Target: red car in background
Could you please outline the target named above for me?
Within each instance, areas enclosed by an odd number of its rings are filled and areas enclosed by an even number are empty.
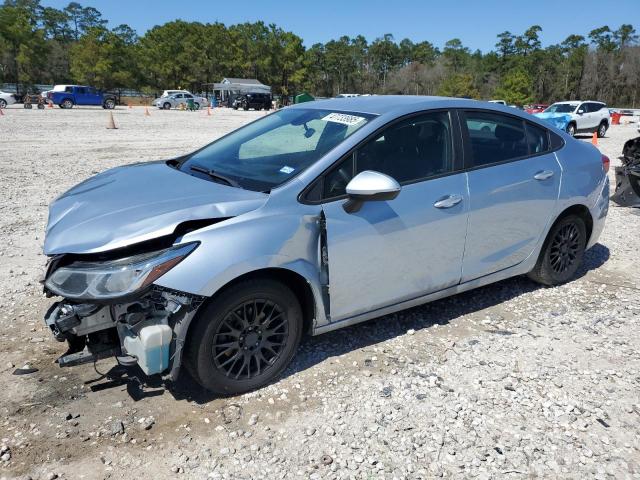
[[[528,105],[525,109],[526,112],[530,114],[540,113],[544,111],[549,105],[543,104],[531,104],[533,105]]]

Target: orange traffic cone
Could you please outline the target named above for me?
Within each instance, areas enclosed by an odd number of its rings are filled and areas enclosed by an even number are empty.
[[[598,139],[597,132],[594,132],[592,138],[592,144],[596,146],[598,145]]]
[[[109,129],[117,129],[117,127],[114,120],[113,113],[111,112],[109,112],[109,118],[108,123],[106,128]]]
[[[51,101],[48,102],[48,107],[51,109],[55,108],[54,107],[53,102]]]
[[[131,109],[132,109],[132,106],[131,102],[128,102],[128,108]]]
[[[148,107],[145,107],[145,111],[144,115],[146,116],[150,116],[150,111],[149,113]]]
[[[4,109],[0,108],[0,116],[4,116],[3,110]]]
[[[207,115],[210,116],[211,116],[211,108],[209,105],[207,108]]]

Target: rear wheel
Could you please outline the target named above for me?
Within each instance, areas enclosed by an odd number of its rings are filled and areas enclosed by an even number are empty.
[[[600,123],[600,124],[597,131],[597,135],[599,138],[603,138],[605,136],[607,129],[607,125],[604,121]]]
[[[569,215],[556,222],[550,231],[544,244],[537,263],[533,270],[528,274],[530,278],[539,283],[550,286],[562,284],[573,278],[582,263],[586,244],[586,229],[585,222],[578,215]]]
[[[189,332],[189,342],[187,346],[187,362],[192,375],[204,388],[219,394],[239,394],[258,388],[276,379],[293,358],[301,337],[302,327],[302,310],[296,297],[289,288],[279,282],[266,279],[245,281],[223,292],[199,312],[194,330]]]
[[[573,137],[576,133],[576,125],[573,123],[569,123],[566,130],[569,135]]]
[[[105,100],[103,107],[106,109],[114,109],[115,107],[115,101],[112,99],[109,99]]]
[[[0,99],[0,108],[2,108],[3,109],[7,107],[7,103],[6,100],[2,99]]]

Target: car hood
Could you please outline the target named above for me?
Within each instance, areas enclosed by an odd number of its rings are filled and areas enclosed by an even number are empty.
[[[186,221],[232,217],[257,209],[267,201],[268,194],[231,187],[195,177],[170,167],[164,162],[152,162],[119,167],[101,173],[77,185],[53,201],[49,208],[49,217],[44,244],[44,254],[49,255],[68,253],[98,253],[172,234],[178,225]]]

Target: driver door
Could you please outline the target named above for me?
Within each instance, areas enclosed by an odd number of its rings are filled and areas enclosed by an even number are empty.
[[[469,207],[466,173],[456,173],[460,165],[455,155],[453,130],[449,112],[439,111],[417,115],[394,124],[362,145],[321,178],[322,203],[326,224],[330,293],[330,306],[332,321],[338,321],[455,285],[460,281]],[[344,210],[346,185],[356,174],[366,170],[374,170],[391,176],[401,184],[402,190],[393,201],[366,201],[358,212],[348,213]]]

